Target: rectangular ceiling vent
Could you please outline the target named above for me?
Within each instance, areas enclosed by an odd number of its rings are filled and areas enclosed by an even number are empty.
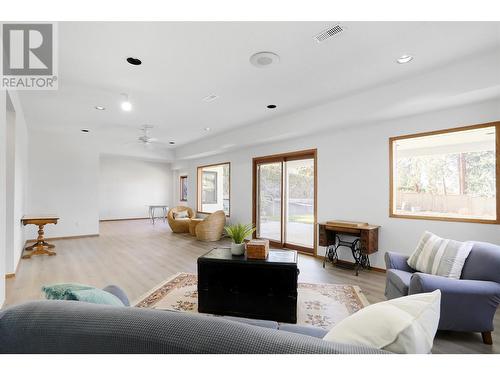
[[[345,28],[343,27],[339,24],[338,24],[328,29],[323,31],[315,36],[314,38],[318,43],[322,43],[331,38],[339,35],[345,31]]]
[[[207,102],[211,102],[217,99],[218,99],[219,96],[214,94],[210,94],[212,95],[209,95],[203,98],[203,101]]]

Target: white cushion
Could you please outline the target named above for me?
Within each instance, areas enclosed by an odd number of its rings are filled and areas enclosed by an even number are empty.
[[[430,232],[426,231],[421,237],[416,249],[409,258],[407,262],[410,267],[420,272],[430,274],[456,279],[460,279],[462,270],[466,260],[469,255],[473,245],[473,242],[461,242],[442,238]]]
[[[366,307],[341,321],[324,336],[324,340],[342,343],[368,346],[396,353],[417,354],[425,354],[431,351],[435,334],[437,330],[440,316],[440,307],[441,293],[439,289],[431,293],[416,294],[374,304]]]
[[[187,210],[183,210],[181,211],[180,211],[176,213],[174,213],[174,217],[177,221],[177,219],[181,219],[188,218],[188,214]]]

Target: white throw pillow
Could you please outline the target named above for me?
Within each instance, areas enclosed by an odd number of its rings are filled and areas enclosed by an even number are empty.
[[[396,353],[411,354],[425,354],[431,351],[435,334],[437,330],[440,316],[440,307],[441,293],[439,289],[431,293],[416,294],[382,302],[368,306],[341,321],[324,336],[324,340],[342,343],[368,346]]]
[[[174,214],[174,218],[177,219],[181,219],[188,218],[188,214],[187,210],[182,210],[184,211],[180,211]]]
[[[460,279],[464,264],[471,251],[473,244],[472,242],[461,242],[442,238],[430,232],[426,231],[422,236],[417,247],[408,260],[407,264],[414,269],[420,272],[430,274],[456,279]]]

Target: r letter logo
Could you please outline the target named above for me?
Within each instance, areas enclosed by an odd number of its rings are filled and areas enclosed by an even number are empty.
[[[50,23],[32,24],[25,23],[15,24],[9,24],[3,23],[2,28],[2,67],[1,88],[21,90],[52,90],[57,89],[56,60],[55,25]]]

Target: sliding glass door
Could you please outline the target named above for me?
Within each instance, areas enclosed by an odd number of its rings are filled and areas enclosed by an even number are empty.
[[[315,237],[316,207],[316,150],[309,150],[299,152],[258,158],[254,158],[254,205],[253,210],[257,238],[269,239],[272,245],[307,252],[314,252],[316,242]]]
[[[257,167],[258,180],[257,178],[258,194],[257,204],[258,208],[257,225],[257,236],[260,238],[266,238],[281,243],[282,233],[282,179],[282,162],[276,162],[272,163],[259,164]]]
[[[303,159],[301,160],[295,160],[285,161],[284,165],[286,173],[285,180],[286,184],[285,199],[286,204],[285,207],[285,243],[292,244],[309,248],[313,248],[314,244],[314,193],[315,189],[314,182],[314,159]]]

